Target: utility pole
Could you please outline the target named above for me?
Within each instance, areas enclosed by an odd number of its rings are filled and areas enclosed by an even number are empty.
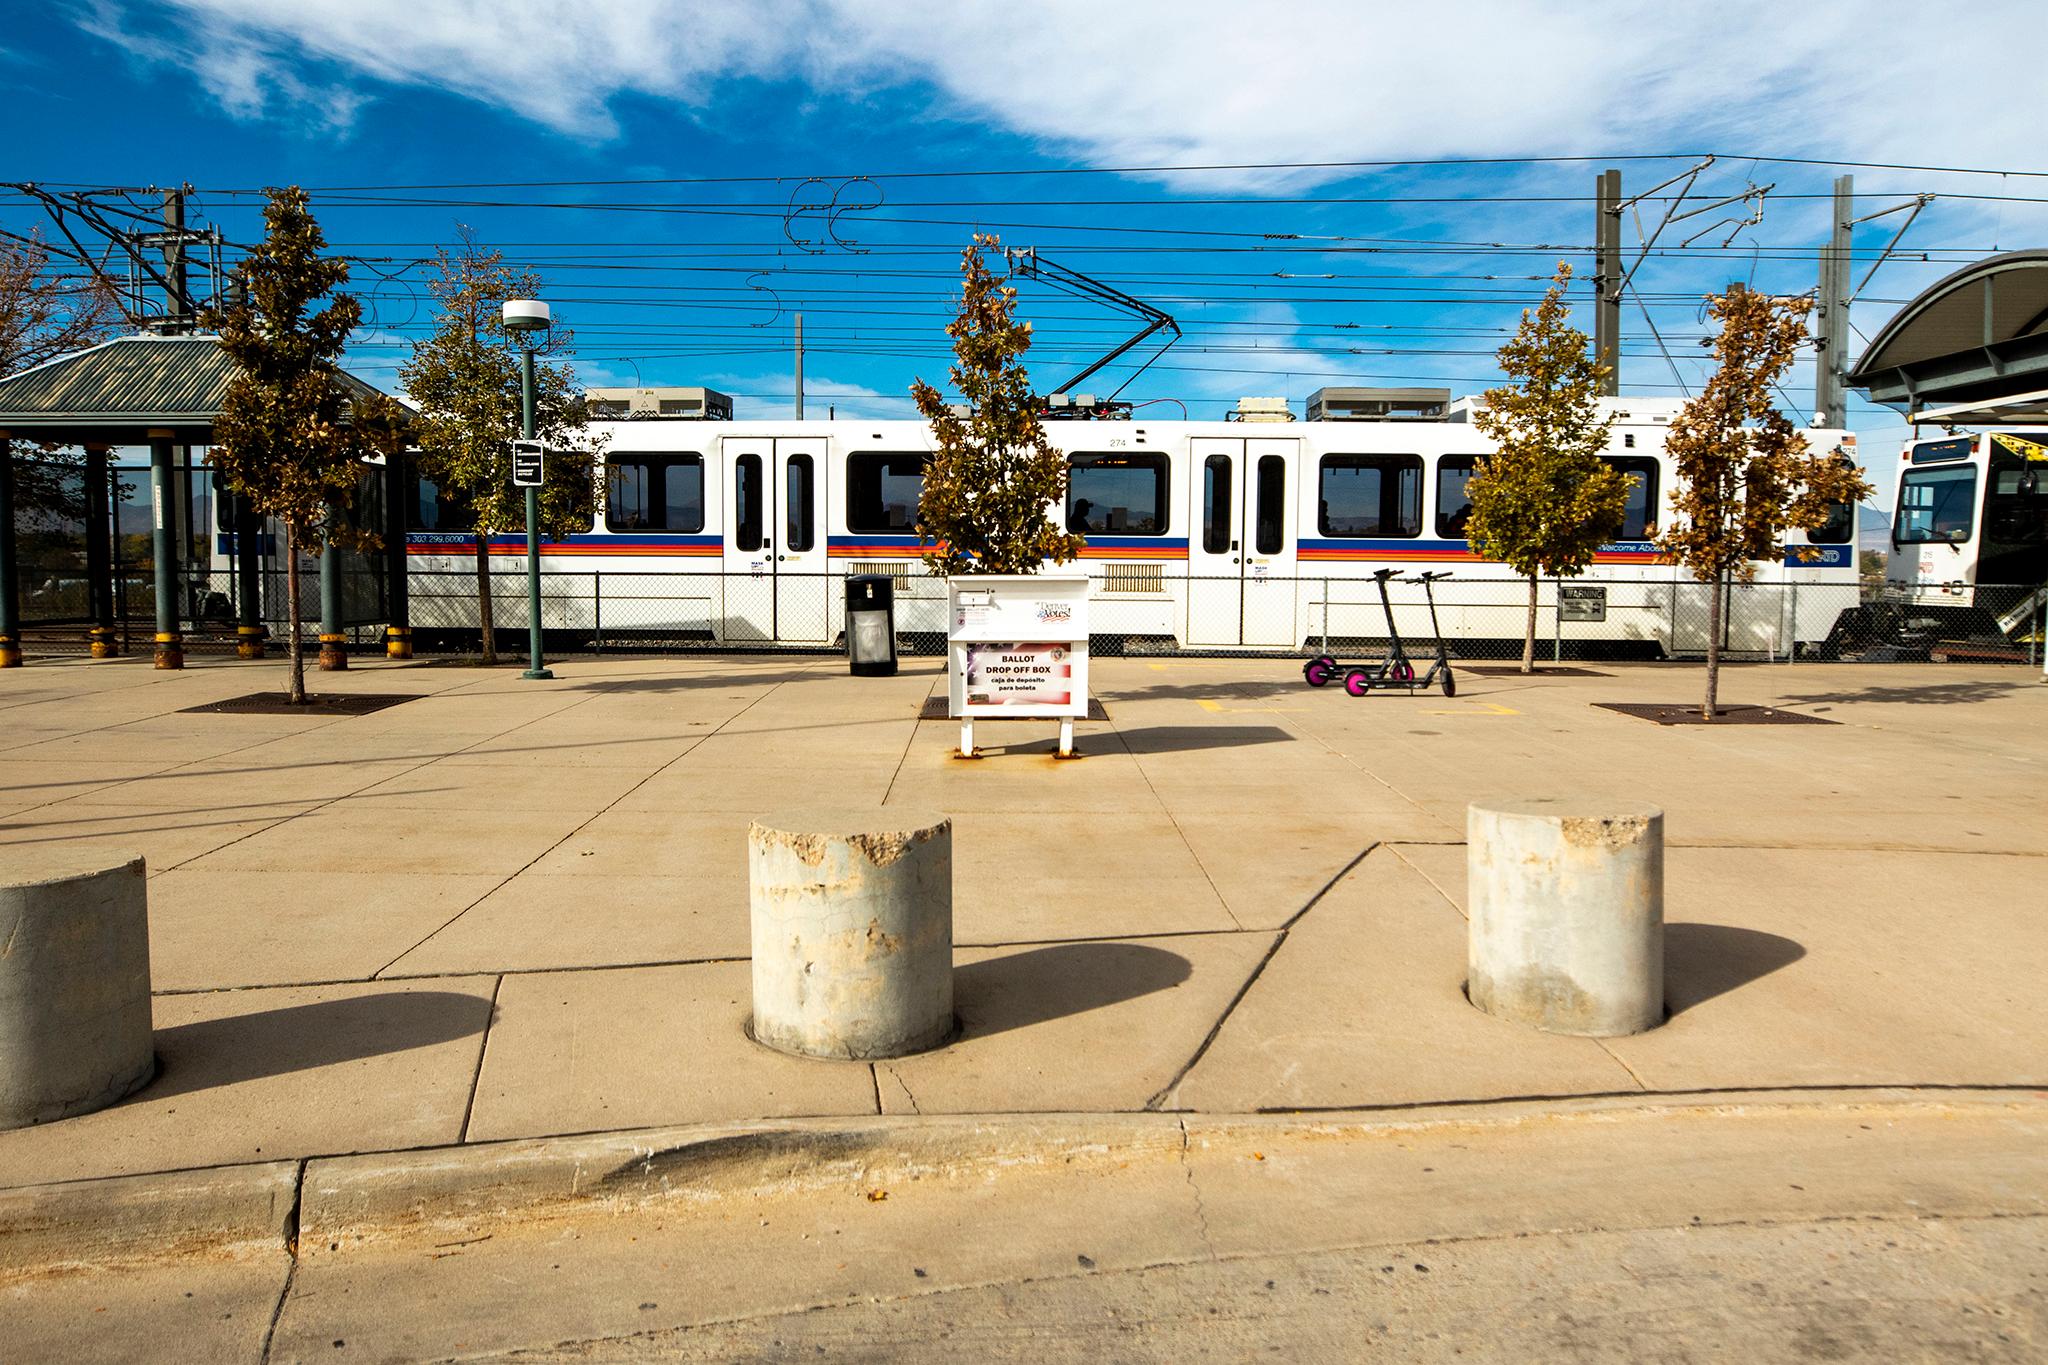
[[[802,420],[804,416],[804,363],[803,319],[801,313],[796,313],[795,318],[795,419]]]
[[[168,322],[170,330],[182,332],[190,329],[193,315],[188,285],[184,204],[185,194],[181,188],[163,191],[163,220],[165,228],[161,249],[165,268]]]
[[[1621,172],[1610,168],[1599,176],[1596,189],[1595,362],[1607,368],[1600,392],[1609,397],[1619,395],[1620,326],[1623,273],[1621,263]]]
[[[1828,246],[1823,249],[1820,266],[1815,387],[1815,425],[1822,427],[1842,427],[1846,425],[1843,379],[1847,365],[1853,213],[1853,177],[1845,174],[1834,180],[1832,229]]]

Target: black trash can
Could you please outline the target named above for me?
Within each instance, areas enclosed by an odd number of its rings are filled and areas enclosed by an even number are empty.
[[[850,674],[865,676],[893,676],[898,672],[893,601],[893,579],[887,575],[849,575],[846,580],[846,636]]]

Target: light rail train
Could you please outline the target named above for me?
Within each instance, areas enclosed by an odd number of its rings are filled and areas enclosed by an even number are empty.
[[[1045,430],[1070,463],[1067,506],[1048,510],[1087,537],[1079,562],[1095,582],[1091,624],[1102,646],[1135,650],[1297,651],[1385,636],[1373,570],[1451,569],[1438,594],[1444,634],[1457,646],[1522,638],[1527,588],[1506,567],[1476,558],[1464,537],[1466,478],[1490,447],[1460,400],[1435,421],[1049,421]],[[924,573],[914,522],[931,435],[922,421],[649,420],[593,422],[606,436],[606,498],[590,531],[542,545],[543,625],[552,642],[684,639],[731,645],[829,646],[843,637],[843,576],[880,572],[896,579],[899,632],[934,641],[944,634],[943,584]],[[1623,529],[1564,600],[1546,584],[1539,631],[1573,655],[1672,657],[1704,652],[1708,587],[1657,561],[1652,540],[1675,481],[1663,444],[1676,401],[1621,399],[1607,459],[1636,480]],[[1783,557],[1756,566],[1754,584],[1728,590],[1725,648],[1775,657],[1817,644],[1858,597],[1852,508],[1812,535],[1791,534]],[[474,541],[451,502],[423,483],[407,540],[415,633],[475,632]],[[498,629],[525,630],[524,597],[501,586],[493,598]],[[494,569],[524,569],[525,538],[503,535],[490,545]],[[1809,431],[1814,448],[1854,453],[1854,436],[1842,431]],[[1401,631],[1425,632],[1420,595],[1396,605]]]

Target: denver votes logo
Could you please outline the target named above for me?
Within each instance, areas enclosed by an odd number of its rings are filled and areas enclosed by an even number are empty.
[[[1036,604],[1036,619],[1042,623],[1063,622],[1071,620],[1072,614],[1071,605],[1067,603],[1042,601]]]

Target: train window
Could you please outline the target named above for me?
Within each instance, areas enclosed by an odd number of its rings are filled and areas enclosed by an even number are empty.
[[[1439,460],[1436,511],[1436,529],[1438,537],[1450,539],[1465,539],[1471,507],[1467,486],[1478,462],[1477,456],[1448,456]]]
[[[410,529],[423,531],[466,532],[475,529],[474,514],[467,502],[451,490],[441,488],[425,477],[417,481],[418,493]]]
[[[1853,504],[1837,502],[1829,505],[1827,519],[1807,533],[1809,542],[1816,545],[1832,545],[1847,544],[1852,538],[1855,520]]]
[[[1644,457],[1602,457],[1606,463],[1623,474],[1632,476],[1632,483],[1625,506],[1623,525],[1617,536],[1618,540],[1636,540],[1655,534],[1659,468],[1655,459]]]
[[[1894,537],[1898,544],[1967,541],[1973,530],[1976,476],[1974,467],[1963,465],[1940,468],[1910,468],[1902,474]]]
[[[1202,547],[1206,553],[1221,554],[1229,550],[1232,540],[1232,485],[1234,462],[1229,455],[1218,454],[1207,457],[1204,464]]]
[[[762,458],[756,454],[744,454],[736,458],[734,468],[734,546],[744,552],[760,551],[763,540],[763,509]]]
[[[701,454],[640,455],[636,452],[634,458],[609,457],[606,462],[607,494],[605,517],[607,528],[613,532],[643,530],[690,533],[701,531],[704,525],[703,464]]]
[[[1328,455],[1320,461],[1319,530],[1326,537],[1412,537],[1420,535],[1422,460],[1415,455]]]
[[[1276,455],[1266,455],[1257,460],[1257,494],[1255,534],[1255,552],[1260,555],[1274,555],[1280,553],[1284,540],[1285,460]]]
[[[847,488],[846,523],[850,533],[913,535],[925,472],[932,458],[928,452],[914,451],[896,452],[868,451],[849,454],[846,464]]]
[[[806,552],[814,547],[814,470],[812,457],[807,454],[792,454],[787,459],[785,470],[785,520],[784,547],[789,552]]]
[[[1067,528],[1075,533],[1113,535],[1165,535],[1168,503],[1168,462],[1165,454],[1137,453],[1133,454],[1077,454],[1069,457]]]

